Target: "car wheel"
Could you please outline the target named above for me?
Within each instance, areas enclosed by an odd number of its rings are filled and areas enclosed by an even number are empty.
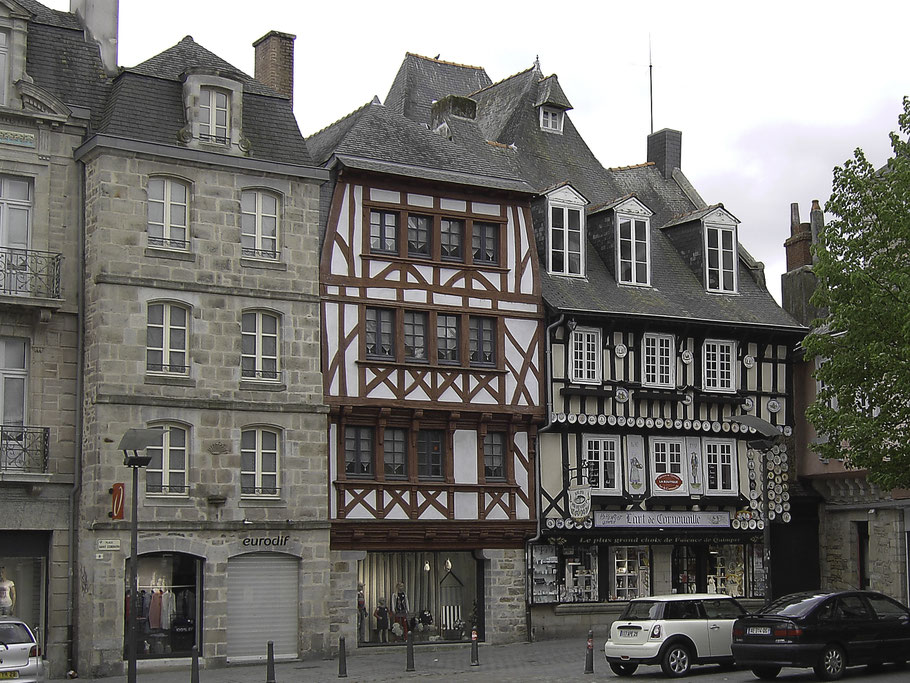
[[[678,677],[685,676],[689,671],[692,664],[690,650],[686,645],[679,643],[674,643],[666,648],[661,659],[660,665],[664,674],[671,677]]]
[[[626,677],[634,674],[638,667],[638,664],[634,663],[623,663],[611,662],[609,665],[611,670],[618,676]]]
[[[781,670],[781,666],[765,666],[761,667],[756,667],[751,669],[753,674],[760,679],[765,680],[772,680],[777,677]]]
[[[844,650],[840,647],[832,644],[825,647],[822,652],[818,662],[814,667],[814,672],[819,679],[828,681],[840,679],[843,675],[846,667]]]

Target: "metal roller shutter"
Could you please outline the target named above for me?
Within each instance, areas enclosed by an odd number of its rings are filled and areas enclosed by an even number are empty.
[[[297,657],[298,653],[298,575],[299,561],[296,557],[275,553],[254,553],[229,559],[227,577],[228,620],[227,629],[227,657],[233,660],[244,658],[265,658],[267,654],[267,641],[273,640],[275,655]]]

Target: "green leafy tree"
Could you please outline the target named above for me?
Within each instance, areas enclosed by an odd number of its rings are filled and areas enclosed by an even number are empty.
[[[890,133],[893,155],[883,169],[877,170],[869,163],[860,149],[841,167],[834,168],[833,193],[824,210],[833,217],[821,231],[815,250],[818,285],[811,302],[827,313],[804,342],[809,356],[819,359],[816,376],[822,387],[806,414],[826,441],[814,447],[823,457],[844,458],[849,466],[866,469],[868,478],[885,489],[910,486],[910,248],[910,98],[904,98],[904,112],[899,118],[900,133]]]

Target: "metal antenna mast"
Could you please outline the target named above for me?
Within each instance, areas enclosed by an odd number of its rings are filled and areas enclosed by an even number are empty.
[[[650,125],[651,123],[650,131],[653,135],[654,129],[653,97],[653,65],[651,53],[651,37],[649,33],[649,86],[650,108]]]

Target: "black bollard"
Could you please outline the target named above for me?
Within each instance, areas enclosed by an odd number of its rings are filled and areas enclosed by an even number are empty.
[[[476,625],[472,627],[471,638],[471,666],[479,666],[478,641],[477,627]]]
[[[409,630],[407,636],[407,646],[406,644],[407,655],[406,672],[414,672],[415,670],[414,660],[413,639],[413,632]]]
[[[191,683],[200,683],[199,672],[199,658],[198,647],[194,644],[191,651],[192,652],[191,669]]]
[[[268,641],[267,656],[267,678],[266,683],[276,683],[274,655],[273,641]]]
[[[586,653],[585,674],[594,674],[593,648],[593,630],[589,630],[587,642]]]
[[[345,638],[343,635],[339,640],[339,663],[338,678],[347,678],[346,661],[346,657]]]

